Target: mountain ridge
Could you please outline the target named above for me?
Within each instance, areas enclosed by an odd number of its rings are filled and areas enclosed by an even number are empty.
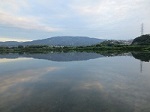
[[[42,45],[57,46],[85,46],[92,45],[100,43],[104,41],[104,39],[92,38],[84,36],[54,36],[56,37],[51,37],[49,38],[36,40],[24,42],[11,41],[7,42],[0,42],[0,46],[16,46],[21,45],[25,46],[30,45]]]

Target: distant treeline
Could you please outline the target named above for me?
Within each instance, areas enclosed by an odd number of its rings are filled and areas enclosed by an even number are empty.
[[[109,44],[96,44],[98,45],[86,46],[80,46],[76,47],[68,46],[52,46],[42,45],[38,45],[24,46],[20,45],[17,47],[2,47],[1,45],[0,49],[0,53],[22,53],[26,52],[33,53],[39,53],[56,52],[64,52],[77,51],[82,52],[84,51],[89,52],[93,52],[110,51],[119,51],[117,52],[126,51],[148,51],[146,52],[150,51],[150,45],[125,45]]]

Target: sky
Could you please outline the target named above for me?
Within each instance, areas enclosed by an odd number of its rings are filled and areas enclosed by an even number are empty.
[[[150,0],[0,0],[0,41],[27,41],[39,39],[43,39],[55,36],[86,36],[94,38],[105,39],[115,39],[124,40],[133,39],[141,34],[141,24],[144,23],[144,34],[150,34]]]

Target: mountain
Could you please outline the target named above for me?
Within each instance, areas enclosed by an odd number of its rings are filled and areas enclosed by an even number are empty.
[[[21,45],[25,46],[30,45],[42,45],[57,46],[86,46],[100,43],[104,40],[100,39],[87,37],[73,36],[56,36],[58,37],[53,37],[45,39],[37,40],[33,40],[33,41],[18,43],[20,42],[0,42],[0,46],[16,46]]]
[[[150,45],[150,34],[145,34],[147,35],[143,35],[134,39],[132,43],[132,45]]]
[[[0,42],[0,46],[17,46],[23,43],[15,41],[7,41],[5,42]]]
[[[22,44],[25,45],[44,45],[59,46],[86,46],[96,44],[101,42],[104,40],[99,39],[86,37],[82,37],[76,36],[77,37],[73,36],[59,36],[57,37],[53,37],[45,39],[39,40],[35,40],[30,42],[26,42]]]

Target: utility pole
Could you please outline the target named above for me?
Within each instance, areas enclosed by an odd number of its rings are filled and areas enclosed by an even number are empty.
[[[144,33],[144,24],[142,22],[141,27],[141,37]],[[140,70],[141,74],[143,70],[143,63],[144,62],[140,61]]]
[[[143,63],[144,62],[140,61],[140,71],[142,74],[143,70]]]

